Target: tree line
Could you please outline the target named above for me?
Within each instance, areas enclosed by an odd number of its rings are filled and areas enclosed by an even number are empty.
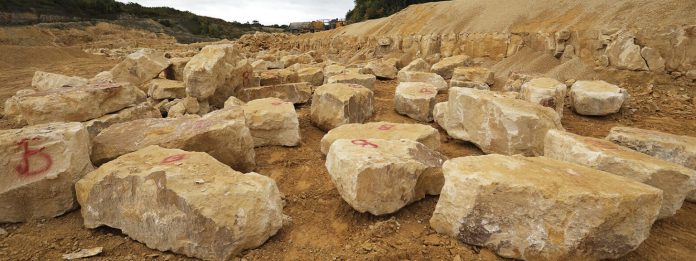
[[[431,2],[444,1],[442,0],[355,0],[355,7],[347,13],[346,20],[348,23],[352,23],[389,16],[413,4],[417,4]]]

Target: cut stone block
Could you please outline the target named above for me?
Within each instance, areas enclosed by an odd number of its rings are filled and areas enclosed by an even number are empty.
[[[470,57],[463,55],[454,56],[445,58],[434,64],[431,68],[431,72],[436,73],[446,79],[451,79],[453,75],[454,70],[459,67],[466,66],[470,65],[471,61]]]
[[[65,87],[74,87],[86,85],[89,81],[87,79],[80,77],[72,77],[59,74],[50,73],[41,71],[36,71],[33,77],[32,82],[32,86],[35,90],[40,91],[48,91],[58,89]]]
[[[430,72],[430,70],[432,66],[424,60],[421,58],[419,58],[414,60],[406,66],[400,70],[400,74],[402,72]]]
[[[129,107],[115,113],[106,115],[101,117],[84,123],[86,128],[89,133],[91,140],[95,137],[104,129],[114,124],[131,121],[139,119],[154,118],[162,118],[160,111],[148,103],[142,103],[135,106]]]
[[[129,84],[105,83],[99,83],[72,88],[65,88],[48,91],[22,94],[15,95],[5,102],[5,115],[14,117],[21,121],[26,121],[29,125],[54,122],[79,122],[91,120],[141,102],[145,99],[145,93]]]
[[[346,67],[344,66],[333,64],[335,65],[328,65],[323,69],[324,77],[324,83],[328,83],[329,78],[333,76],[345,73]]]
[[[251,101],[242,106],[245,114],[246,123],[249,128],[254,141],[255,147],[270,146],[278,145],[279,146],[297,146],[300,142],[299,120],[293,104],[276,98],[265,98]]]
[[[449,87],[446,81],[439,75],[434,73],[424,72],[404,71],[402,70],[398,75],[398,81],[402,83],[405,82],[421,82],[430,84],[436,87],[439,92],[446,91]]]
[[[190,57],[184,57],[182,58],[171,58],[170,61],[171,65],[164,71],[165,73],[166,79],[178,81],[184,81],[184,69],[186,65],[192,58]]]
[[[118,64],[110,70],[112,76],[112,80],[117,83],[129,83],[135,86],[139,86],[148,81],[155,78],[168,67],[170,66],[169,59],[165,58],[164,53],[149,49],[141,49],[125,57],[125,60]]]
[[[283,204],[280,193],[273,179],[254,173],[242,174],[219,162],[207,154],[150,146],[133,153],[127,154],[102,166],[79,181],[75,187],[80,205],[85,227],[92,228],[107,226],[118,229],[131,238],[159,251],[169,251],[206,260],[230,260],[245,250],[259,247],[282,227],[283,216],[282,212]]]
[[[619,112],[628,95],[627,91],[615,85],[602,81],[578,81],[571,86],[570,93],[571,103],[576,113],[583,115],[594,116],[603,116]]]
[[[381,60],[375,60],[367,63],[368,64],[364,68],[368,70],[378,78],[381,79],[388,79],[386,80],[396,79],[398,71],[396,67],[393,65]]]
[[[220,45],[210,45],[205,47],[195,56],[188,62],[184,70],[184,79],[187,95],[196,98],[200,101],[206,100],[214,96],[215,99],[211,101],[213,105],[221,107],[228,98],[236,93],[240,89],[251,85],[253,74],[253,70],[250,64],[242,57],[237,49],[232,44],[224,44]]]
[[[89,156],[91,144],[88,132],[80,123],[55,123],[32,126],[21,129],[7,130],[0,131],[0,145],[3,162],[0,173],[0,223],[11,223],[37,220],[59,216],[77,207],[74,195],[74,184],[93,169]]]
[[[372,139],[395,140],[399,140],[403,139],[416,141],[421,143],[433,150],[439,150],[440,142],[439,132],[434,128],[428,125],[418,124],[393,123],[389,122],[370,122],[362,124],[348,124],[342,125],[331,130],[321,139],[321,150],[323,154],[327,153],[331,145],[338,139]]]
[[[355,84],[326,84],[316,89],[312,101],[310,118],[313,124],[323,130],[328,131],[342,125],[352,123],[362,123],[373,115],[374,93],[370,90],[361,85]]]
[[[454,237],[468,244],[486,247],[503,257],[527,260],[598,260],[619,258],[636,249],[648,236],[659,211],[662,194],[660,190],[628,179],[578,165],[546,158],[529,158],[498,155],[488,155],[453,159],[443,163],[445,183],[430,223],[435,231]]]
[[[170,80],[164,79],[153,79],[146,85],[146,89],[149,97],[157,100],[170,99],[177,99],[186,97],[186,88],[183,82],[179,81]]]
[[[423,122],[429,122],[433,121],[432,111],[436,102],[436,97],[438,90],[435,86],[427,83],[409,82],[402,82],[396,87],[395,102],[395,110],[400,114],[405,115],[413,119]]]
[[[245,123],[245,116],[241,107],[234,107],[213,112],[202,117],[194,116],[187,116],[175,118],[157,119],[142,119],[113,125],[103,130],[94,140],[94,148],[90,159],[96,164],[102,164],[125,154],[130,153],[151,145],[156,145],[167,148],[176,148],[191,151],[205,152],[235,169],[245,172],[255,169],[255,161],[254,142],[249,130]]]
[[[374,215],[381,215],[394,213],[406,205],[421,199],[428,195],[438,195],[444,181],[440,169],[445,157],[422,144],[411,140],[350,139],[339,139],[332,144],[327,155],[326,166],[333,182],[342,198],[356,210],[362,213],[368,212]]]
[[[454,69],[453,73],[452,80],[459,81],[463,81],[484,83],[490,86],[494,84],[494,73],[488,69],[483,67],[459,67]]]
[[[287,69],[277,69],[273,70],[263,71],[259,73],[260,81],[260,86],[267,86],[283,84],[301,82],[297,72]]]
[[[298,70],[298,72],[299,78],[301,82],[307,82],[313,85],[314,86],[319,86],[323,85],[324,81],[324,74],[322,68],[314,67],[309,67],[307,68],[303,68]]]
[[[567,86],[563,83],[551,78],[536,78],[520,86],[521,88],[519,98],[526,101],[539,104],[543,106],[551,108],[555,110],[562,119],[564,109],[566,93],[567,93]]]
[[[302,82],[304,83],[295,83],[248,88],[240,90],[236,97],[243,101],[247,102],[253,100],[267,98],[277,98],[296,104],[302,104],[308,102],[312,96],[313,88],[309,83]]]
[[[552,109],[528,102],[516,99],[508,98],[494,92],[465,88],[450,88],[449,97],[443,128],[454,138],[474,143],[484,152],[489,154],[494,153],[506,155],[512,155],[521,154],[529,156],[538,156],[544,154],[544,138],[548,130],[554,129],[563,130],[558,114]]]
[[[375,75],[368,74],[346,73],[336,75],[329,78],[328,83],[330,84],[335,83],[354,84],[358,84],[363,86],[371,90],[374,90],[374,86],[376,79]]]
[[[696,188],[693,181],[696,177],[696,171],[687,168],[680,165],[665,161],[615,144],[609,141],[589,137],[585,137],[566,132],[552,130],[547,133],[544,156],[583,165],[624,177],[655,187],[664,191],[664,198],[658,219],[672,216],[680,209],[687,194]]]

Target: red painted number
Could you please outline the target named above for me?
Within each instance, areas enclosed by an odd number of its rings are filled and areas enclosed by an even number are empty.
[[[420,93],[427,94],[433,94],[433,91],[427,88],[421,88],[420,91]]]
[[[36,175],[41,174],[50,169],[53,163],[51,156],[44,152],[45,146],[37,150],[31,149],[29,147],[29,142],[33,140],[40,140],[40,138],[35,138],[31,139],[23,139],[16,144],[23,150],[22,159],[21,163],[15,167],[17,173],[21,176],[32,176]],[[32,170],[29,161],[29,159],[34,156],[36,156],[44,160],[44,164],[42,167]]]
[[[351,140],[352,144],[360,146],[364,148],[368,147],[375,148],[379,148],[379,146],[370,142],[369,141],[364,139],[359,139],[361,140]]]
[[[186,155],[184,154],[179,154],[177,155],[173,155],[166,158],[161,161],[162,164],[167,164],[177,162],[185,159],[186,157]]]

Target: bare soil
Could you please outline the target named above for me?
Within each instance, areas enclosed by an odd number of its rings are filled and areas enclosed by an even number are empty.
[[[311,125],[309,118],[309,105],[298,106],[302,136],[302,144],[296,148],[269,147],[257,149],[258,173],[274,178],[285,197],[286,205],[283,212],[292,218],[292,222],[260,248],[244,252],[241,256],[247,260],[501,260],[491,250],[464,244],[454,239],[437,234],[427,225],[439,198],[430,197],[410,205],[395,214],[381,217],[358,213],[343,201],[331,182],[325,167],[319,144],[324,132]],[[112,228],[87,229],[82,227],[82,219],[78,209],[58,218],[29,223],[0,225],[10,234],[0,237],[0,260],[60,260],[62,255],[84,248],[104,247],[104,252],[91,260],[194,260],[180,255],[153,250]],[[563,125],[570,131],[578,134],[597,137],[604,137],[611,127],[618,125],[634,126],[696,136],[696,122],[693,118],[693,104],[684,110],[690,113],[681,114],[671,107],[673,97],[663,92],[681,88],[672,84],[669,79],[657,79],[654,92],[634,96],[638,104],[634,113],[623,113],[609,117],[581,117],[566,109]],[[3,56],[11,50],[17,58],[6,64],[0,63],[0,102],[12,95],[16,90],[29,87],[33,70],[44,70],[71,75],[90,77],[113,66],[117,62],[98,56],[75,53],[58,48],[37,49],[0,46]],[[696,255],[696,204],[686,203],[676,216],[656,222],[649,239],[622,260],[693,260]],[[409,118],[396,114],[393,108],[393,98],[396,81],[382,81],[377,83],[375,97],[375,116],[369,121],[415,122]],[[450,158],[483,154],[472,144],[451,139],[441,130],[442,143],[441,152]],[[633,93],[640,94],[646,85],[642,77],[606,72],[616,78]],[[642,109],[648,99],[656,99],[653,103],[662,109],[649,108]],[[69,54],[45,60],[45,55],[64,51]],[[441,94],[437,99],[446,100],[446,94]]]

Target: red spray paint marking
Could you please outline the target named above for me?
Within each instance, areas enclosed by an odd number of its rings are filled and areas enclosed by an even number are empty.
[[[161,161],[162,164],[167,164],[177,162],[185,159],[186,157],[186,155],[184,154],[176,154],[178,155],[173,155],[166,158]]]
[[[51,156],[42,151],[46,148],[45,147],[35,150],[29,148],[29,141],[34,140],[40,140],[40,138],[34,138],[32,139],[23,139],[16,144],[23,150],[23,151],[21,164],[17,165],[15,168],[17,172],[20,176],[32,176],[36,175],[41,174],[50,169],[53,163]],[[38,169],[32,171],[29,162],[29,157],[36,156],[41,157],[45,161],[45,165]]]
[[[380,126],[379,126],[378,130],[385,131],[387,131],[392,129],[396,126],[394,125],[389,124],[385,124]]]
[[[375,148],[379,148],[379,146],[368,141],[369,140],[362,139],[358,139],[360,140],[351,140],[352,144],[360,146],[364,147],[362,148],[368,147]]]
[[[272,102],[271,104],[274,106],[278,106],[283,104],[285,102]]]
[[[243,78],[243,87],[247,87],[251,86],[251,72],[245,71],[242,76]]]
[[[420,91],[420,93],[427,94],[433,94],[433,91],[427,88],[421,88]]]

